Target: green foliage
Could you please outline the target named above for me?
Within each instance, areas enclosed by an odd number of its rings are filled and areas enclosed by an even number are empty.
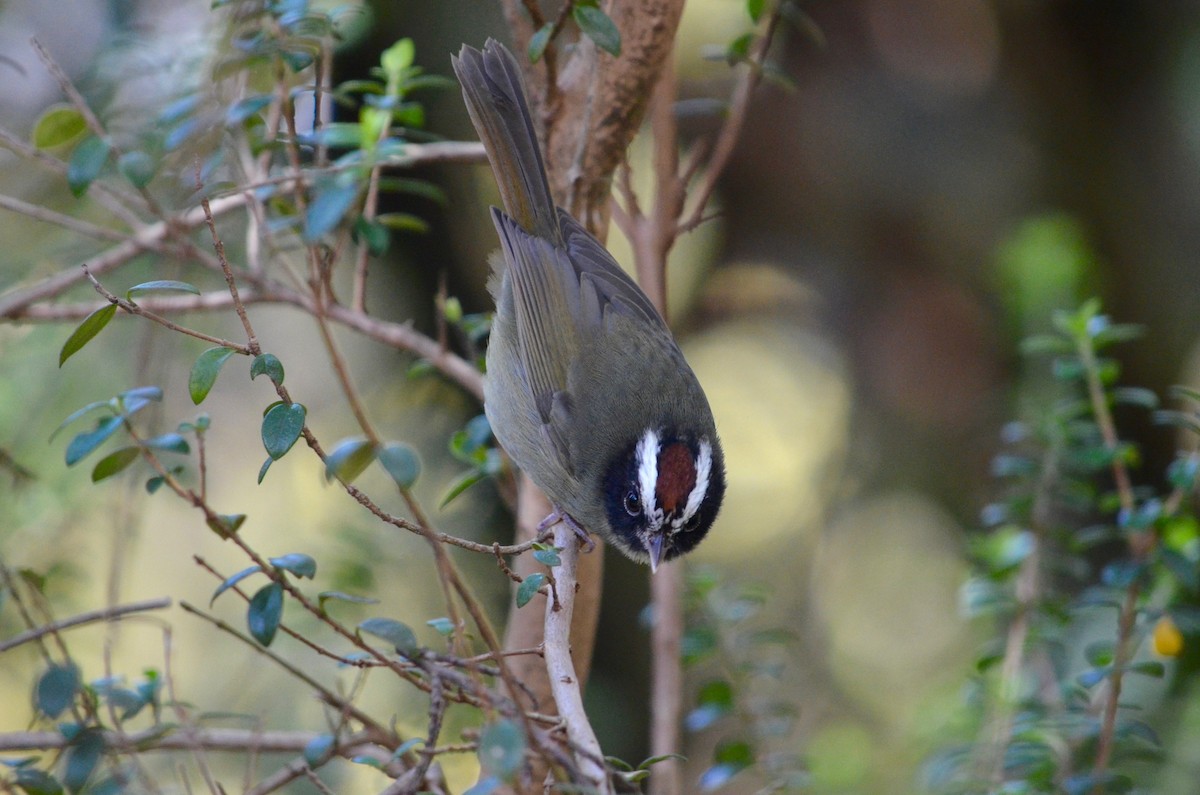
[[[524,734],[516,724],[508,720],[501,720],[484,727],[480,732],[478,755],[484,773],[509,783],[514,780],[523,763],[525,750],[525,741]]]
[[[111,144],[102,137],[92,135],[82,140],[76,147],[68,163],[67,176],[68,186],[75,197],[81,197],[95,180],[99,177],[111,154]]]
[[[115,315],[117,308],[116,304],[107,304],[88,315],[66,340],[60,352],[59,361],[60,368],[66,360],[81,349],[97,335],[111,320]]]
[[[1134,781],[1122,765],[1161,748],[1156,734],[1138,719],[1137,704],[1125,689],[1119,705],[1107,703],[1130,677],[1162,678],[1168,667],[1153,655],[1176,655],[1187,645],[1186,636],[1169,616],[1193,612],[1200,561],[1193,516],[1184,497],[1194,489],[1197,458],[1195,441],[1168,466],[1161,492],[1148,486],[1132,487],[1131,472],[1143,458],[1137,445],[1120,438],[1116,418],[1139,414],[1194,432],[1195,411],[1159,412],[1157,395],[1140,387],[1119,386],[1120,368],[1109,349],[1142,334],[1138,326],[1113,323],[1092,300],[1076,311],[1055,313],[1052,333],[1030,338],[1022,348],[1032,356],[1052,356],[1049,368],[1058,388],[1029,419],[1005,427],[1006,449],[997,456],[992,469],[1004,495],[982,511],[986,532],[971,543],[977,573],[964,586],[962,603],[968,614],[997,622],[1002,636],[986,645],[975,662],[980,678],[971,709],[987,716],[974,743],[944,750],[929,761],[925,780],[932,790],[949,793],[1090,793],[1130,791]],[[1072,649],[1080,628],[1094,625],[1100,610],[1111,633]],[[1072,650],[1082,664],[1070,664]]]
[[[52,149],[72,144],[81,139],[87,130],[87,123],[79,109],[66,105],[55,105],[46,109],[35,123],[31,138],[33,145],[40,149]]]
[[[207,396],[213,387],[223,365],[237,351],[228,347],[218,346],[207,349],[197,358],[190,372],[188,384],[190,396],[194,404],[199,405]]]
[[[540,572],[536,572],[526,576],[517,589],[515,597],[516,604],[518,608],[523,607],[531,601],[538,591],[547,581],[546,575]]]
[[[620,33],[610,17],[602,10],[596,0],[577,0],[572,7],[572,17],[583,33],[599,47],[613,56],[619,56],[621,52],[621,40]]]
[[[717,733],[721,739],[716,742],[711,762],[699,776],[698,790],[715,792],[748,768],[755,768],[767,781],[764,791],[793,791],[807,776],[789,741],[799,712],[794,705],[775,696],[794,638],[787,630],[762,623],[768,592],[759,584],[734,585],[722,581],[714,570],[705,568],[689,571],[685,598],[688,622],[681,649],[684,666],[701,682],[692,700],[694,704],[684,718],[684,728],[691,733]]]
[[[409,626],[399,621],[388,618],[377,617],[367,619],[358,625],[359,630],[383,639],[392,645],[398,653],[407,657],[413,657],[419,649],[415,634]]]

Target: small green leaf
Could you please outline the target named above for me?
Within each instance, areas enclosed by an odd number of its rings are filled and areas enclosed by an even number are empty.
[[[189,393],[194,404],[198,405],[205,399],[211,390],[223,365],[236,351],[228,347],[218,346],[206,350],[198,357],[191,370],[189,377]]]
[[[181,435],[177,433],[166,433],[144,441],[143,446],[150,449],[177,453],[187,455],[190,451],[190,447],[186,439]]]
[[[287,405],[280,403],[269,410],[263,420],[261,427],[261,436],[264,447],[272,459],[279,459],[288,452],[299,438],[303,430],[306,417],[306,409],[302,404],[294,403]]]
[[[327,759],[335,745],[337,739],[332,735],[323,733],[316,736],[303,748],[303,757],[310,767],[316,768],[321,763]]]
[[[561,559],[556,548],[540,548],[533,551],[533,557],[540,563],[551,568],[561,565]]]
[[[257,480],[258,485],[262,483],[269,469],[275,460],[275,459],[268,455],[261,467],[258,473]]]
[[[505,781],[512,781],[523,764],[525,749],[525,738],[519,727],[510,720],[501,720],[486,726],[480,731],[478,743],[478,757],[483,770]]]
[[[533,597],[547,580],[546,576],[541,572],[528,575],[519,585],[516,594],[516,604],[518,608],[523,607],[531,601]]]
[[[426,624],[435,630],[441,635],[446,636],[450,635],[454,630],[454,624],[449,618],[443,617],[427,620]]]
[[[746,10],[751,20],[756,23],[760,20],[765,7],[765,0],[746,0]]]
[[[285,555],[268,559],[270,564],[280,569],[287,571],[300,578],[314,578],[317,568],[317,564],[314,558],[306,554],[300,553],[290,553]]]
[[[393,80],[404,70],[411,66],[414,62],[415,56],[415,47],[412,38],[402,38],[392,45],[381,54],[380,64],[388,77]]]
[[[328,600],[333,600],[365,605],[370,604],[377,604],[380,600],[373,598],[360,596],[349,594],[339,591],[326,591],[318,594],[318,598],[319,606],[324,610],[324,603]]]
[[[620,33],[610,17],[597,4],[581,4],[577,2],[572,10],[572,16],[582,32],[590,38],[599,47],[615,57],[620,55],[621,49]]]
[[[60,352],[59,366],[61,367],[70,356],[77,352],[92,339],[110,322],[117,310],[117,305],[109,303],[88,315],[72,333],[65,342]]]
[[[44,771],[31,768],[22,768],[17,771],[13,783],[28,795],[60,795],[63,791],[62,785],[52,776]]]
[[[110,144],[103,138],[93,135],[84,139],[76,146],[68,163],[67,176],[68,185],[73,195],[78,199],[85,193],[90,185],[99,175],[109,157],[111,150]]]
[[[362,473],[375,457],[375,447],[365,438],[354,438],[340,441],[326,457],[326,479],[331,480],[336,477],[344,482],[349,483]]]
[[[418,216],[408,213],[395,212],[380,214],[374,219],[376,223],[393,230],[407,232],[413,232],[423,234],[428,232],[430,228],[428,222]]]
[[[96,427],[91,431],[81,433],[75,436],[68,444],[65,455],[66,465],[71,466],[77,463],[95,450],[117,431],[124,424],[124,416],[115,416],[99,420]]]
[[[250,634],[263,646],[269,646],[277,632],[282,615],[283,605],[283,589],[280,583],[272,582],[260,589],[251,599],[247,614],[247,627]]]
[[[246,515],[242,514],[219,514],[206,522],[209,527],[220,536],[225,537],[232,535],[240,528],[246,519]]]
[[[136,285],[128,290],[126,294],[127,299],[132,300],[137,296],[157,292],[181,292],[200,296],[201,291],[192,284],[180,281],[170,280],[154,280]]]
[[[256,95],[241,100],[235,103],[227,109],[225,117],[227,125],[236,125],[255,115],[270,104],[272,100],[271,95]]]
[[[80,678],[78,668],[73,664],[69,663],[65,665],[52,665],[40,676],[35,689],[35,702],[39,711],[51,719],[56,718],[73,703],[74,698],[80,687]]]
[[[139,387],[123,391],[116,396],[116,401],[120,409],[127,417],[139,411],[151,402],[161,402],[163,398],[162,388],[155,386]]]
[[[72,106],[59,104],[49,107],[35,123],[31,138],[33,145],[40,149],[48,149],[66,145],[77,141],[87,131],[87,124],[82,114]]]
[[[1164,663],[1154,660],[1134,663],[1128,667],[1128,672],[1135,673],[1155,678],[1161,678],[1165,676],[1166,669]]]
[[[73,412],[60,423],[52,433],[47,441],[52,442],[57,435],[67,426],[87,414],[100,408],[105,408],[112,409],[112,405],[110,401],[94,401]]]
[[[117,164],[118,170],[127,181],[136,188],[143,188],[150,183],[157,171],[157,162],[147,153],[139,151],[130,151],[122,154],[118,159]]]
[[[277,385],[282,385],[284,381],[284,369],[282,363],[274,354],[264,353],[255,357],[251,364],[250,376],[252,380],[261,374],[265,374],[273,382]]]
[[[358,625],[359,630],[383,639],[394,646],[397,652],[406,657],[413,657],[419,648],[415,635],[408,625],[390,618],[377,617],[367,619]]]
[[[224,580],[214,592],[210,600],[210,607],[220,595],[246,578],[254,574],[261,572],[261,567],[256,564],[238,572]]]
[[[439,505],[439,508],[444,508],[451,502],[469,488],[487,477],[486,473],[476,470],[472,470],[465,473],[450,489]]]
[[[554,25],[552,22],[546,24],[536,31],[530,39],[527,53],[530,63],[537,63],[542,57],[546,48],[551,40],[551,35],[554,29]]]
[[[360,216],[355,222],[354,231],[354,239],[367,247],[370,254],[381,257],[388,249],[390,244],[390,233],[384,225]]]
[[[103,458],[94,466],[91,476],[92,482],[98,482],[121,472],[138,459],[141,450],[135,446],[118,449]]]
[[[305,214],[304,242],[312,243],[317,241],[336,227],[356,201],[359,193],[359,184],[354,179],[344,179],[317,187]]]
[[[82,790],[100,761],[105,748],[104,736],[99,729],[84,729],[72,742],[66,753],[66,761],[63,777],[63,784],[69,792],[76,793]]]
[[[380,463],[400,488],[409,489],[414,485],[421,471],[421,464],[416,452],[411,446],[402,443],[390,442],[385,444],[378,450],[377,457]]]

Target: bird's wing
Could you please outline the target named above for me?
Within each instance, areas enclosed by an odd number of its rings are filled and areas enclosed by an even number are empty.
[[[579,283],[569,262],[567,251],[545,239],[531,234],[500,210],[493,209],[493,218],[504,251],[512,293],[514,319],[517,332],[517,350],[526,381],[546,433],[563,464],[570,468],[570,458],[566,432],[571,422],[572,402],[568,390],[568,368],[579,354],[579,334],[574,319],[580,315],[580,294]]]
[[[661,316],[642,290],[620,266],[603,246],[572,217],[560,208],[559,220],[568,251],[568,261],[580,286],[580,323],[605,329],[605,313],[612,311],[629,316],[670,335]]]

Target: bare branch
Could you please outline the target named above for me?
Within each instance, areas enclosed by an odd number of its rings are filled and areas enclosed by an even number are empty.
[[[99,621],[108,621],[131,614],[167,608],[172,604],[171,599],[164,597],[156,599],[116,606],[83,613],[23,632],[0,643],[0,652],[4,652],[23,644],[62,630]],[[1,745],[0,750],[5,750]]]
[[[560,522],[555,529],[554,542],[560,550],[561,563],[557,568],[557,577],[563,585],[558,591],[558,599],[547,600],[544,623],[544,655],[551,688],[579,767],[589,785],[605,795],[612,793],[612,788],[604,766],[603,755],[584,708],[580,683],[571,654],[571,623],[575,600],[574,584],[577,578],[577,568],[580,552],[575,532],[566,522]]]

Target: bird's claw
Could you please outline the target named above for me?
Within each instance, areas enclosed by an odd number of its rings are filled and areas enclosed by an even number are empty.
[[[596,544],[587,531],[569,514],[556,508],[539,523],[537,529],[539,538],[548,535],[548,531],[556,524],[562,523],[572,530],[578,539],[585,552],[590,552],[594,550]]]

